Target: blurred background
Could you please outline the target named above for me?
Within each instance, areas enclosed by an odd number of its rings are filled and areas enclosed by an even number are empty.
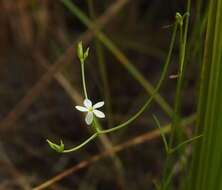
[[[98,138],[77,152],[66,154],[59,154],[50,149],[46,141],[47,137],[54,142],[59,142],[61,138],[67,147],[71,147],[80,143],[92,134],[92,129],[85,125],[83,115],[73,107],[82,104],[83,94],[80,69],[80,65],[75,55],[76,42],[83,40],[83,44],[90,47],[89,57],[86,63],[86,77],[89,96],[93,102],[106,101],[103,109],[107,117],[101,121],[103,128],[108,128],[125,121],[143,105],[157,83],[164,65],[168,51],[176,12],[186,13],[186,1],[140,0],[74,0],[70,1],[38,0],[0,0],[0,76],[1,80],[0,91],[0,189],[4,190],[31,189],[41,189],[64,190],[72,189],[87,190],[109,190],[114,189],[141,190],[154,189],[155,181],[160,181],[162,175],[165,156],[163,144],[152,117],[154,113],[159,119],[162,126],[166,126],[170,121],[170,114],[173,108],[176,82],[176,78],[168,77],[178,73],[178,45],[175,47],[169,72],[160,93],[160,101],[154,101],[151,107],[135,122],[128,127],[116,132]],[[196,47],[193,39],[202,40],[201,35],[204,28],[204,18],[200,18],[204,5],[192,0],[188,43],[189,47],[188,71],[186,75],[187,81],[183,91],[183,99],[182,110],[184,118],[191,116],[195,113],[195,109],[197,90],[197,73],[199,72],[200,54]],[[107,46],[103,41],[97,39],[94,32],[86,26],[64,2],[71,2],[95,23],[112,43]],[[175,187],[180,178],[181,172],[176,171]],[[136,74],[130,70],[131,66],[138,70],[142,79]],[[186,128],[189,134],[191,128]]]

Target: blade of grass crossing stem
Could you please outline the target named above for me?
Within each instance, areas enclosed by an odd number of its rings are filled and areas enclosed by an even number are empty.
[[[71,13],[78,17],[87,27],[95,31],[95,36],[103,43],[105,47],[107,47],[110,52],[115,55],[115,56],[129,72],[136,80],[137,81],[141,84],[148,94],[153,94],[154,90],[154,88],[141,74],[133,65],[121,51],[101,32],[96,29],[96,27],[93,22],[91,22],[85,14],[73,3],[69,0],[62,0],[63,4],[69,9]],[[171,116],[172,114],[172,110],[171,108],[165,100],[158,94],[156,94],[154,98],[155,100],[168,115]]]

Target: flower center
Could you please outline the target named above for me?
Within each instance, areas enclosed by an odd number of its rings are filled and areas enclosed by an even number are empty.
[[[88,110],[89,112],[93,112],[93,107],[89,107]]]

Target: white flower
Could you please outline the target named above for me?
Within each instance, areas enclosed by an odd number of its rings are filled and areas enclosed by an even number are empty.
[[[93,117],[94,115],[99,118],[105,118],[105,114],[102,112],[96,109],[102,107],[104,104],[104,102],[99,102],[94,105],[92,105],[92,103],[89,99],[85,99],[83,103],[84,106],[75,106],[76,109],[82,112],[89,112],[86,114],[85,121],[86,122],[88,126],[89,125],[92,123],[93,119]]]

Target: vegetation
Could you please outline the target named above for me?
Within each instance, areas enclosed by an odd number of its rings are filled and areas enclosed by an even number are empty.
[[[56,1],[47,0],[43,2],[23,0],[14,2],[3,0],[0,5],[2,11],[0,36],[1,42],[2,63],[1,75],[3,79],[1,87],[1,121],[0,161],[2,166],[0,189],[32,189],[36,190],[45,189],[122,189],[132,190],[137,189],[174,190],[222,190],[220,169],[222,162],[221,140],[222,110],[221,96],[222,82],[222,0],[201,1],[148,1],[144,0],[134,1],[126,0],[108,1],[89,0],[81,1],[66,0]]]

